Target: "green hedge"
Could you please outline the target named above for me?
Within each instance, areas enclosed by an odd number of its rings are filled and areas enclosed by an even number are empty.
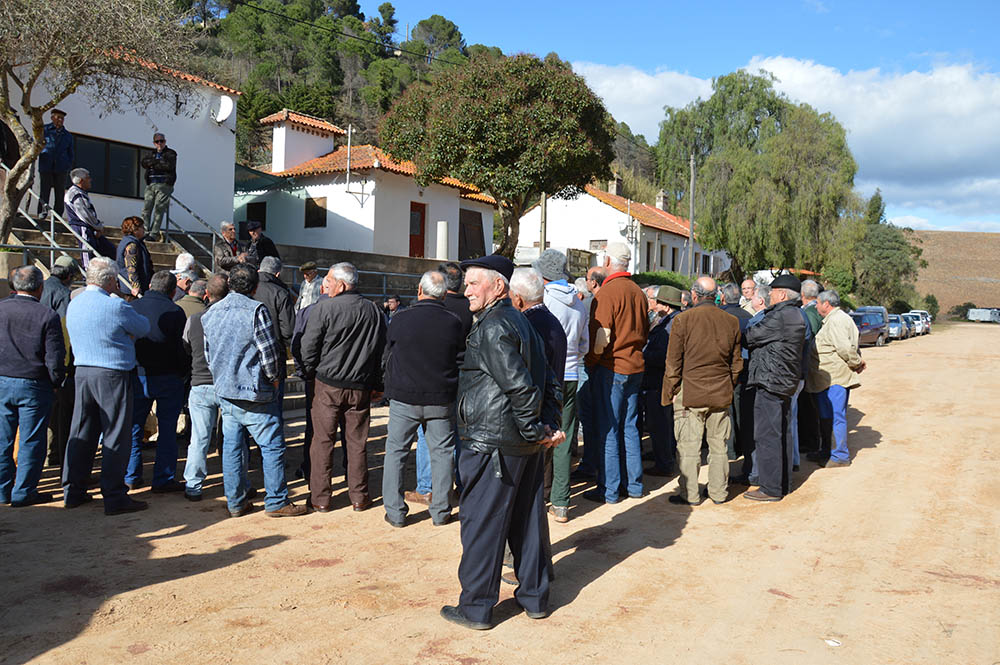
[[[682,290],[690,290],[695,278],[675,272],[667,271],[658,271],[656,272],[648,272],[638,273],[631,276],[632,280],[638,284],[643,285],[671,285]]]

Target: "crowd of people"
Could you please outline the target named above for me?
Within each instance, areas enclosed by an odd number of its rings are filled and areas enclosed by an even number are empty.
[[[0,335],[7,351],[0,360],[0,500],[18,508],[57,499],[37,489],[45,459],[62,465],[63,506],[73,509],[95,499],[89,487],[96,453],[101,448],[100,491],[106,516],[145,510],[149,505],[130,494],[147,485],[143,461],[144,425],[155,402],[158,431],[149,489],[201,501],[213,440],[218,439],[228,515],[240,518],[256,509],[248,472],[252,441],[261,453],[265,515],[282,517],[334,511],[334,448],[339,437],[349,502],[355,512],[373,506],[367,450],[373,401],[385,396],[389,409],[381,492],[386,523],[397,529],[407,526],[410,502],[427,503],[434,526],[446,525],[461,511],[460,603],[442,608],[444,618],[473,629],[490,628],[505,562],[519,603],[532,618],[546,617],[552,565],[547,515],[558,524],[571,519],[571,486],[589,483],[582,499],[611,504],[645,495],[644,476],[680,477],[671,503],[689,506],[730,501],[730,486],[747,485],[744,498],[776,502],[789,493],[801,451],[831,468],[850,465],[845,407],[865,365],[858,351],[858,332],[835,292],[785,274],[770,283],[717,284],[710,276],[697,278],[691,289],[637,285],[629,275],[630,249],[623,243],[608,243],[603,262],[572,283],[562,252],[546,249],[529,268],[497,255],[442,265],[421,275],[415,303],[405,308],[397,296],[387,311],[358,293],[358,270],[349,263],[333,264],[322,279],[314,262],[301,265],[304,281],[297,294],[282,282],[280,257],[258,227],[251,229],[255,248],[238,243],[233,225],[224,225],[215,258],[219,272],[203,280],[191,255],[180,256],[175,270],[154,271],[143,246],[144,220],[126,218],[116,261],[95,255],[86,265],[86,286],[72,291],[73,261],[60,258],[47,280],[36,266],[17,267],[9,277],[15,293],[0,303]],[[305,504],[291,502],[287,485],[283,401],[288,357],[305,383],[307,428],[298,473],[310,486]],[[191,427],[183,474],[178,474],[177,420],[184,410]],[[406,492],[403,469],[416,441],[417,488]],[[707,492],[698,483],[704,443],[708,448]],[[729,478],[730,462],[742,457],[742,476]],[[644,431],[650,444],[649,468],[641,446]],[[21,447],[15,464],[12,452],[18,428]]]

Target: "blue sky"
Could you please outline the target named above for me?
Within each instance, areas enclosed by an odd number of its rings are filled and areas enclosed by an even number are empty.
[[[467,42],[499,46],[506,52],[557,53],[588,81],[616,118],[655,143],[663,105],[682,106],[700,96],[709,96],[711,77],[743,68],[769,70],[779,78],[778,88],[794,99],[834,114],[848,131],[848,139],[859,166],[856,185],[866,195],[881,187],[891,220],[917,228],[1000,231],[1000,49],[996,32],[1000,22],[1000,2],[839,2],[832,0],[795,0],[765,4],[741,2],[523,2],[485,3],[451,0],[412,2],[395,2],[400,34],[431,14],[438,13],[458,24]],[[379,2],[361,2],[365,14],[376,15]]]

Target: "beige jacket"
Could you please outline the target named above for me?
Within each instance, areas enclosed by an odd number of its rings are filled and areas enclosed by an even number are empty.
[[[852,318],[840,308],[834,308],[823,320],[823,324],[816,336],[814,348],[812,352],[810,371],[807,379],[806,390],[811,393],[823,391],[833,385],[855,388],[861,385],[856,370],[862,366],[863,362],[859,352],[859,331]]]

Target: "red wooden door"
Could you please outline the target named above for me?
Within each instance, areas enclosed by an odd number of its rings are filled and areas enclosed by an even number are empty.
[[[409,238],[409,256],[420,258],[424,257],[425,235],[426,204],[411,202],[410,211]]]

